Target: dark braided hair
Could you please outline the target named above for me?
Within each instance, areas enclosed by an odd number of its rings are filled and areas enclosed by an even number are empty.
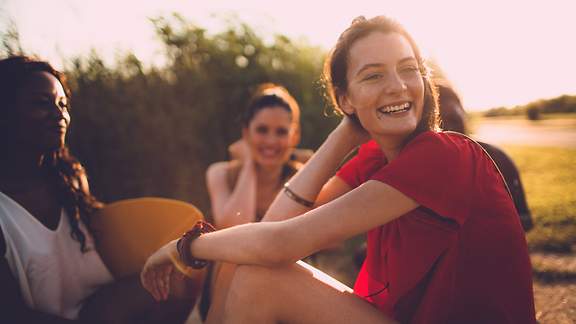
[[[90,230],[90,217],[93,212],[102,207],[101,203],[92,195],[83,183],[86,176],[86,172],[78,160],[70,154],[68,147],[64,146],[44,153],[42,167],[57,190],[57,196],[61,205],[66,211],[71,229],[71,236],[80,243],[82,252],[86,252],[86,237],[80,228],[80,221]],[[16,101],[16,92],[24,85],[31,73],[40,72],[45,72],[49,73],[58,79],[65,91],[68,101],[71,96],[64,74],[56,70],[47,62],[24,56],[13,56],[0,61],[0,111],[4,121],[12,119],[16,116],[16,109],[13,108]]]

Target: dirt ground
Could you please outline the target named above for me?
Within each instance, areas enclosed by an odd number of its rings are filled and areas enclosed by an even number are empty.
[[[576,323],[576,253],[568,254],[532,253],[531,257],[534,269],[534,294],[537,320],[542,324],[561,324]]]

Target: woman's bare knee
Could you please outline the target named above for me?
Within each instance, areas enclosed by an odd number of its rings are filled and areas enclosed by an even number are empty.
[[[278,300],[273,292],[279,289],[279,280],[282,276],[281,273],[283,272],[281,268],[270,268],[259,266],[243,265],[237,267],[235,274],[229,289],[225,304],[223,318],[225,323],[239,323],[256,322],[260,323],[275,322]],[[253,306],[258,304],[258,308]]]
[[[252,300],[265,297],[268,298],[269,289],[277,286],[273,277],[279,277],[273,273],[279,270],[259,266],[243,265],[237,268],[231,283],[228,298],[245,299]]]
[[[233,280],[227,302],[224,316],[226,323],[275,323],[279,322],[318,323],[349,323],[353,322],[382,323],[390,323],[383,314],[371,305],[352,294],[351,290],[332,278],[309,266],[300,264],[286,267],[274,268],[269,268],[257,266],[239,266]]]

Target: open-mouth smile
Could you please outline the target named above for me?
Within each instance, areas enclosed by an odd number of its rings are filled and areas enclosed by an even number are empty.
[[[380,115],[390,115],[397,114],[409,111],[412,107],[412,103],[410,102],[405,102],[403,103],[389,105],[378,108],[377,110]]]

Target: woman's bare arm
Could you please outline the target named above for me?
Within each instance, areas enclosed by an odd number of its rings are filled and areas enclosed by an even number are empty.
[[[203,235],[193,242],[191,246],[191,254],[198,258],[241,264],[255,264],[269,266],[274,266],[294,262],[317,251],[386,223],[404,214],[418,206],[416,202],[387,184],[372,180],[346,194],[301,216],[279,222],[247,224]]]
[[[310,210],[281,193],[276,198],[266,215],[273,220],[284,219],[283,221],[246,224],[203,235],[191,244],[191,254],[198,258],[240,264],[253,264],[271,266],[292,262],[353,236],[367,231],[402,215],[418,206],[415,201],[388,185],[377,181],[370,181],[317,208]],[[339,127],[333,132],[307,164],[300,170],[290,183],[291,189],[306,199],[315,200],[327,179],[331,177],[343,157],[356,146],[362,136],[354,137],[349,124],[341,123]],[[156,273],[157,266],[170,262],[170,255],[175,254],[175,242],[171,242],[156,253],[149,259],[141,277],[146,288],[154,294],[160,296],[162,281]],[[339,194],[349,189],[341,187]],[[293,217],[302,214],[302,217]]]
[[[210,166],[207,171],[207,184],[210,197],[215,226],[219,228],[224,228],[254,221],[256,212],[256,175],[254,166],[251,159],[244,159],[241,168],[237,183],[231,192],[228,182],[228,169],[233,162],[219,162]]]
[[[277,222],[265,222],[245,224],[202,235],[192,242],[189,253],[197,258],[239,264],[259,265],[273,267],[289,264],[322,249],[386,223],[418,207],[416,202],[391,186],[375,180],[370,180],[361,186],[334,200],[301,216]],[[176,241],[172,241],[155,253],[148,259],[141,276],[143,286],[159,300],[164,299],[168,292],[169,279],[160,270],[172,261],[170,256],[176,254]]]
[[[346,117],[340,124],[327,138],[317,151],[289,182],[289,186],[291,190],[304,199],[314,202],[315,207],[319,206],[338,197],[351,190],[350,186],[337,177],[333,177],[342,160],[357,146],[368,139],[367,134]],[[264,218],[266,220],[284,220],[305,213],[310,209],[296,202],[287,196],[281,191],[276,197],[267,212]]]

